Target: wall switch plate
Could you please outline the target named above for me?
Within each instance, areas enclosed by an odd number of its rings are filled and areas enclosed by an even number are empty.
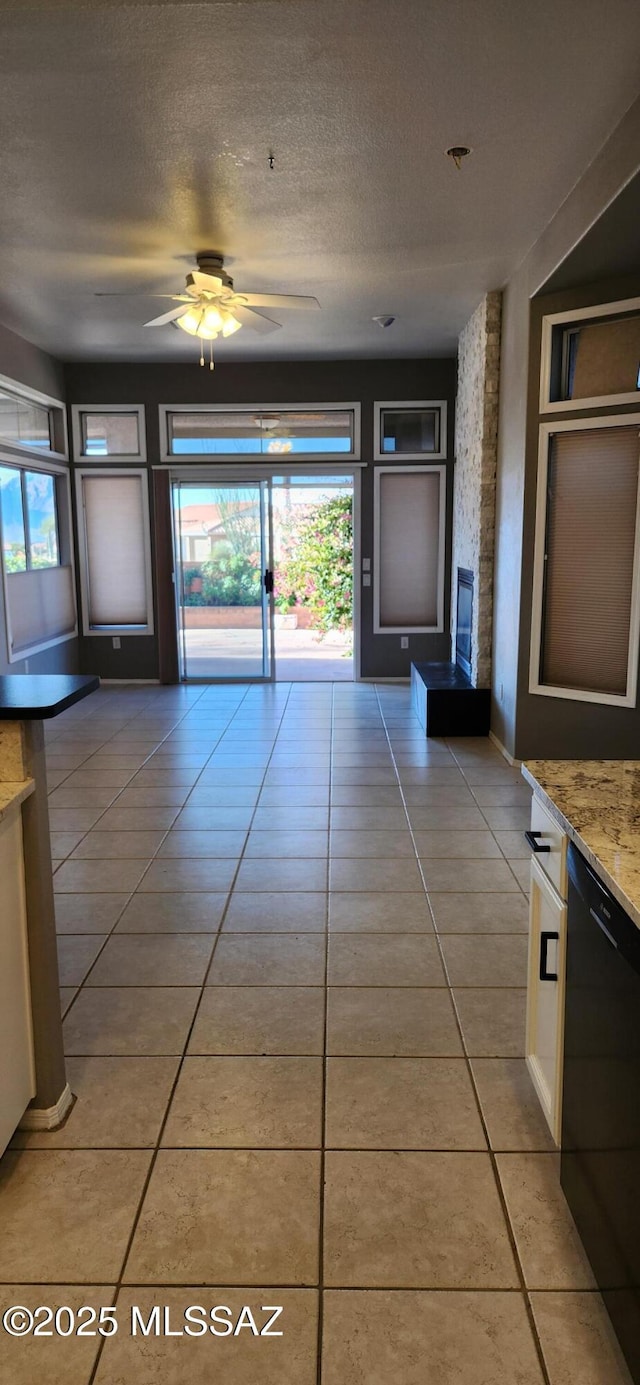
[[[371,567],[371,558],[362,558],[362,568],[363,572],[369,572]]]
[[[112,640],[112,645],[113,649],[119,650],[121,647],[121,640],[119,636],[114,636]]]
[[[400,640],[401,649],[406,650],[409,648],[409,640],[408,636],[401,636],[401,642]]]
[[[371,587],[371,574],[368,572],[363,572],[362,581],[362,585],[365,587]]]

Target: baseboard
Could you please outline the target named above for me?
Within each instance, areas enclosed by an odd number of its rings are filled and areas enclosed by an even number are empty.
[[[114,685],[149,685],[160,686],[160,679],[154,679],[124,678],[122,679],[108,678],[100,677],[101,686]],[[170,685],[173,686],[180,686],[178,685]]]
[[[510,753],[498,738],[494,732],[490,729],[489,733],[489,737],[492,742],[506,760],[511,767],[520,768],[521,761],[513,757]]]
[[[47,1108],[28,1107],[19,1125],[20,1130],[33,1131],[53,1130],[61,1125],[68,1113],[73,1103],[73,1096],[68,1083],[55,1105]]]
[[[404,684],[410,687],[410,677],[405,677],[363,676],[359,681],[364,683],[377,684]]]

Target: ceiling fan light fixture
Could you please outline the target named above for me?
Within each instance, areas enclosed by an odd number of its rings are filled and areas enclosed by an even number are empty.
[[[242,323],[229,312],[222,313],[222,336],[226,338],[232,335],[242,327]]]
[[[176,325],[191,336],[201,335],[201,327],[202,313],[198,308],[189,309],[183,314],[177,318]]]

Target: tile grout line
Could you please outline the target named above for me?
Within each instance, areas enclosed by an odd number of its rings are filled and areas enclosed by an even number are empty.
[[[316,1377],[317,1385],[322,1385],[323,1362],[324,1306],[324,1234],[325,1200],[326,1136],[326,1114],[328,1063],[328,1049],[329,949],[330,863],[331,817],[333,778],[333,752],[335,721],[335,688],[332,683],[329,749],[329,780],[327,825],[328,829],[325,883],[326,888],[325,913],[323,1042],[321,1108],[321,1141],[319,1174],[318,1261],[317,1324],[317,1348]]]
[[[117,914],[110,928],[105,935],[103,944],[93,961],[90,967],[77,987],[73,996],[63,1013],[62,1018],[66,1019],[79,996],[92,970],[105,948],[107,943],[115,932],[122,917],[132,900],[138,888],[140,882],[139,881],[131,892],[124,892],[128,895],[121,909]],[[188,714],[188,710],[182,717],[178,718],[171,729],[167,732],[166,736],[159,741],[156,746],[142,762],[138,768],[133,774],[126,784],[121,787],[112,802],[108,805],[99,813],[95,823],[82,835],[74,850],[79,846],[86,836],[96,829],[96,824],[101,821],[102,817],[114,807],[122,793],[129,788],[136,776],[146,763],[156,754],[158,749],[181,723]],[[113,739],[114,735],[119,734],[123,727],[129,726],[136,718],[131,716],[123,724],[112,736],[105,739],[99,749],[102,749],[104,745],[110,744]],[[59,935],[56,928],[56,936],[97,936],[94,934],[65,934]],[[201,694],[199,698],[195,699],[193,705],[200,701]],[[71,853],[69,853],[65,860],[71,859]],[[95,893],[112,893],[107,891]],[[158,849],[163,844],[160,842]],[[45,760],[46,758],[46,747],[45,749]],[[98,752],[93,751],[92,755]],[[88,760],[93,756],[88,756]],[[161,841],[164,840],[165,833]],[[54,903],[55,901],[55,891],[54,893]],[[62,894],[67,892],[57,892]],[[189,789],[189,793],[193,790]],[[167,832],[171,830],[170,827]]]
[[[435,916],[431,902],[422,862],[418,854],[400,775],[391,742],[388,736],[390,753],[397,777],[398,785],[406,815],[427,902],[432,919],[435,938],[458,1028],[467,1072],[473,1092],[478,1115],[484,1135],[495,1184],[520,1286],[520,1290],[535,1349],[545,1385],[551,1385],[540,1338],[534,1316],[524,1273],[494,1151],[493,1151],[467,1046],[461,1019],[458,1009]],[[380,703],[381,713],[386,730],[386,720]]]
[[[160,1144],[181,1072],[199,1006],[199,1000],[194,1009],[192,1020],[185,1037],[182,1052],[178,1057],[178,1062],[157,1136],[155,1144],[151,1149],[148,1166],[134,1214],[130,1232],[123,1253],[118,1274],[115,1280],[113,1299],[116,1307],[123,1287],[123,1280],[130,1252],[159,1152]],[[106,1338],[101,1338],[87,1385],[93,1385],[100,1365]],[[214,936],[210,959],[200,991],[201,998],[206,983],[206,979],[216,947],[223,921],[222,916],[217,931]],[[199,702],[204,693],[194,701]]]

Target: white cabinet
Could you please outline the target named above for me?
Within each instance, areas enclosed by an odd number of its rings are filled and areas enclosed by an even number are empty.
[[[6,1147],[35,1092],[24,874],[21,813],[18,806],[0,821],[0,1155]]]
[[[560,1144],[561,1119],[567,906],[541,867],[541,859],[533,858],[531,866],[530,917],[526,1033],[526,1059],[528,1068],[556,1144]]]

